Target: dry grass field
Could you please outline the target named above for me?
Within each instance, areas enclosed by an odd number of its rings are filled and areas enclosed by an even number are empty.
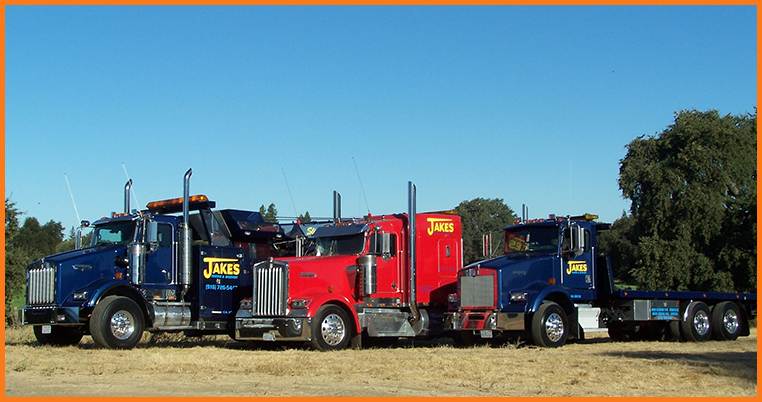
[[[604,335],[557,349],[544,349],[518,344],[456,348],[444,342],[400,341],[394,347],[324,353],[306,349],[297,345],[266,350],[220,337],[184,338],[180,335],[146,335],[138,348],[128,351],[97,349],[88,336],[76,347],[57,348],[37,345],[29,328],[5,331],[5,397],[92,396],[104,397],[171,396],[299,396],[406,397],[441,396],[460,397],[533,396],[665,396],[753,397],[757,395],[757,330],[753,329],[752,336],[729,342],[686,343],[660,342],[613,343]]]

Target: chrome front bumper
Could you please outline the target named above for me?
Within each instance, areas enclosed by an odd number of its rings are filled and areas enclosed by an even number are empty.
[[[445,316],[445,329],[480,331],[485,330],[518,331],[525,331],[525,313],[482,312],[460,312],[456,313],[450,313]]]
[[[310,326],[311,318],[303,317],[287,317],[265,318],[254,317],[240,318],[236,318],[235,331],[235,340],[242,340],[265,341],[308,341],[312,340]]]

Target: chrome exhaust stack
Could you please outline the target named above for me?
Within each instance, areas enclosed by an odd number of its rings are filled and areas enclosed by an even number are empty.
[[[410,180],[408,183],[408,194],[409,246],[409,263],[410,277],[409,304],[413,316],[410,320],[410,325],[415,326],[421,319],[421,314],[417,305],[417,291],[416,268],[416,187]]]
[[[125,185],[124,192],[124,213],[129,215],[130,211],[130,191],[133,182],[130,178]]]
[[[180,300],[182,300],[187,292],[192,282],[191,267],[192,256],[191,247],[192,242],[189,221],[190,178],[192,174],[192,169],[188,169],[184,177],[183,206],[183,220],[179,225],[181,233],[181,252],[182,260],[180,264],[179,283],[182,288]]]
[[[338,224],[341,220],[341,196],[337,191],[333,191],[333,218],[334,224]]]

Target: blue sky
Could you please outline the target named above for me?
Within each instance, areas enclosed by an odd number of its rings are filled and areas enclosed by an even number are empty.
[[[619,163],[633,138],[663,132],[679,110],[719,110],[721,114],[753,113],[757,100],[757,10],[755,6],[505,7],[80,7],[6,6],[5,35],[5,191],[22,211],[43,223],[52,219],[72,228],[77,219],[64,175],[68,178],[81,219],[92,220],[122,208],[125,169],[134,181],[133,206],[182,195],[182,174],[193,167],[191,193],[206,193],[220,208],[255,209],[273,202],[283,217],[308,212],[314,217],[332,216],[332,190],[342,193],[344,216],[405,211],[408,179],[417,185],[419,211],[449,209],[472,198],[500,198],[518,214],[526,203],[532,217],[590,212],[611,223],[630,207],[617,186]]]

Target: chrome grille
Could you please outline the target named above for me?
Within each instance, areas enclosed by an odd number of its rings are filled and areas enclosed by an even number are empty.
[[[464,308],[485,307],[494,307],[494,296],[495,278],[493,274],[486,276],[462,276],[459,278],[460,296],[460,307]]]
[[[46,263],[42,264],[34,264],[29,266],[27,272],[27,305],[47,305],[55,303],[56,269],[54,265]]]
[[[288,264],[282,262],[269,260],[261,262],[253,266],[254,275],[253,313],[254,316],[286,316],[288,293]]]

